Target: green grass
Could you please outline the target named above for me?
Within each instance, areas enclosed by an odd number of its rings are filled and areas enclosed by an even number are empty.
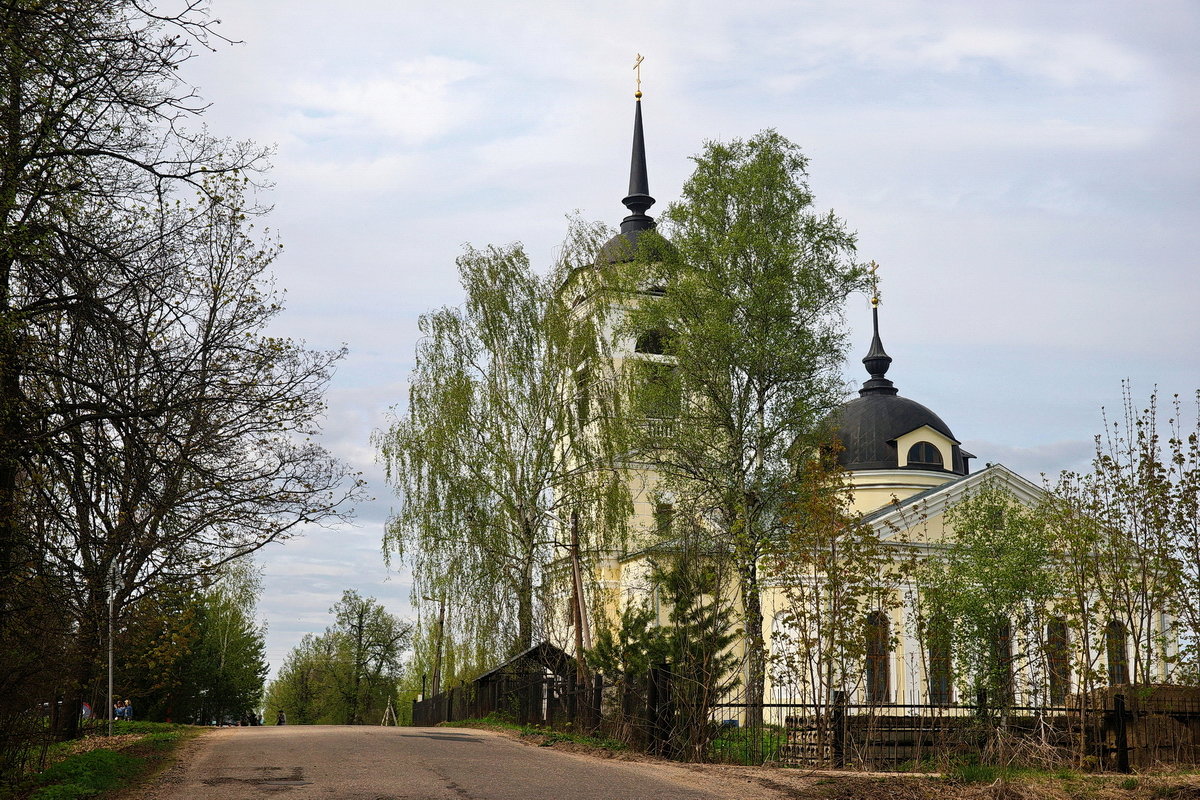
[[[999,780],[1011,781],[1017,779],[1052,779],[1068,781],[1078,779],[1078,775],[1070,770],[1062,769],[1052,771],[1030,767],[1012,766],[1001,766],[981,764],[975,759],[952,763],[942,772],[945,777],[958,783],[993,783]]]
[[[760,731],[754,731],[748,728],[730,726],[721,728],[718,736],[709,745],[709,760],[717,762],[745,765],[759,765],[767,761],[778,760],[781,750],[787,743],[787,732],[780,726],[766,726]]]
[[[20,784],[0,792],[0,800],[11,798],[27,798],[31,800],[77,800],[110,793],[154,772],[168,761],[175,747],[184,740],[199,733],[200,729],[182,725],[133,721],[115,723],[114,734],[142,734],[142,738],[120,751],[104,747],[66,757]],[[72,746],[71,741],[52,746],[49,753],[51,760]]]
[[[31,800],[71,800],[89,797],[121,786],[140,771],[140,759],[123,753],[104,749],[98,749],[69,758],[52,766],[37,777],[36,782],[42,785],[31,796]]]

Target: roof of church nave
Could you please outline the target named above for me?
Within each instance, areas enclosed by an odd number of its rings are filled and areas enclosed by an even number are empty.
[[[868,354],[862,360],[870,376],[859,391],[860,396],[847,402],[831,415],[843,448],[839,454],[839,463],[849,471],[899,469],[899,455],[896,443],[897,438],[926,425],[951,440],[953,457],[950,465],[942,467],[943,471],[959,475],[968,473],[966,459],[974,457],[962,450],[950,429],[938,415],[924,405],[899,395],[892,381],[885,376],[893,360],[884,350],[879,333],[878,300],[872,298],[873,337]],[[932,469],[926,465],[920,469]]]

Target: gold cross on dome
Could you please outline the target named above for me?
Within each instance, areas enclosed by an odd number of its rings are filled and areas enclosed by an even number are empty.
[[[636,73],[636,90],[635,97],[640,98],[642,93],[640,87],[640,69],[641,65],[645,58],[640,54],[636,54],[636,59],[633,68]]]
[[[869,278],[872,290],[871,303],[873,307],[877,307],[879,303],[878,278],[877,272],[880,266],[874,261],[870,261]]]

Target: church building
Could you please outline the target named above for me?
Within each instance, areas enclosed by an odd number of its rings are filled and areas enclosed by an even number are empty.
[[[832,416],[842,446],[836,457],[846,472],[851,508],[885,548],[893,543],[907,551],[937,549],[947,536],[946,511],[983,487],[999,487],[1017,502],[1032,507],[1041,501],[1043,490],[999,463],[972,470],[973,454],[966,451],[948,424],[935,411],[901,394],[888,375],[893,361],[881,342],[879,300],[872,299],[873,335],[863,362],[867,375],[856,397],[845,402]],[[957,701],[945,665],[921,650],[910,587],[896,585],[894,604],[863,619],[863,636],[869,638],[860,681],[850,687],[854,701],[877,703],[947,703]],[[650,554],[655,544],[661,545],[673,509],[664,500],[654,471],[630,464],[628,481],[634,509],[629,542],[622,550],[602,553],[593,563],[587,603],[593,618],[613,623],[628,604],[643,604],[654,610],[661,624],[669,624],[653,581]],[[607,265],[633,262],[640,237],[656,225],[647,212],[655,201],[649,192],[640,90],[636,96],[629,190],[623,202],[630,213],[621,221],[620,232],[596,252],[595,274]],[[774,649],[790,646],[783,619],[786,586],[767,586],[763,596],[764,640]],[[592,283],[600,277],[580,275],[563,288],[574,297],[577,314],[612,314],[612,302]],[[618,372],[628,360],[671,361],[651,344],[629,336],[627,341],[616,341],[611,352],[612,368]],[[803,701],[794,683],[768,669],[766,702]],[[569,614],[549,613],[551,641],[571,651],[576,640]],[[652,302],[664,289],[647,285],[639,297],[621,302]],[[1069,678],[1060,675],[1055,701],[1069,689]]]

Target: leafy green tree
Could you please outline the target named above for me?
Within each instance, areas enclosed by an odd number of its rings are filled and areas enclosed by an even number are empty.
[[[1085,689],[1102,680],[1147,683],[1173,677],[1195,679],[1200,628],[1200,584],[1197,491],[1200,481],[1200,423],[1187,425],[1179,398],[1174,398],[1173,415],[1163,426],[1158,416],[1158,393],[1152,393],[1145,408],[1137,408],[1126,384],[1121,417],[1111,422],[1105,414],[1105,434],[1096,437],[1096,449],[1090,472],[1061,473],[1046,508],[1069,567],[1067,574],[1071,607],[1082,657],[1076,666]],[[1113,626],[1119,630],[1117,637],[1108,634]],[[1129,652],[1113,652],[1118,645]]]
[[[404,653],[411,644],[412,626],[391,614],[374,598],[363,598],[355,590],[346,590],[337,604],[330,609],[336,620],[320,636],[309,634],[290,652],[267,693],[267,717],[283,710],[292,724],[372,724],[381,719],[389,704],[397,705]]]
[[[257,623],[254,616],[258,597],[262,589],[260,573],[248,559],[226,565],[217,582],[201,595],[201,636],[196,648],[194,672],[197,676],[198,693],[202,699],[200,720],[242,719],[256,715],[263,696],[267,665],[265,661],[265,627]]]
[[[624,487],[612,472],[594,469],[597,459],[587,448],[609,446],[602,438],[575,436],[572,420],[579,408],[571,375],[596,338],[584,321],[576,320],[557,288],[594,237],[585,226],[574,225],[551,277],[534,273],[521,246],[469,248],[457,261],[466,298],[462,308],[446,308],[424,315],[407,408],[374,440],[402,504],[388,526],[384,547],[413,562],[415,604],[428,595],[449,601],[448,624],[466,651],[485,651],[490,659],[531,647],[538,625],[536,593],[542,566],[554,556],[566,519],[576,512],[590,531],[619,529],[625,516]]]
[[[194,588],[186,585],[163,589],[132,604],[126,617],[117,648],[114,686],[115,700],[128,699],[133,700],[136,717],[155,721],[208,722],[198,717],[202,703],[197,687],[195,654],[203,637],[203,605]],[[106,686],[98,679],[89,687],[93,710],[103,709],[106,701]]]
[[[950,642],[962,694],[973,699],[980,690],[985,691],[990,703],[1001,706],[1012,703],[1017,690],[1043,695],[1048,677],[1044,633],[1062,589],[1053,536],[1042,514],[1023,505],[1001,486],[988,483],[947,510],[945,521],[949,536],[944,548],[932,551],[917,567],[916,580],[921,592],[926,645],[941,636]],[[1034,674],[1035,683],[1024,687],[1016,683],[1018,674]]]
[[[361,724],[382,713],[390,700],[394,703],[397,683],[399,679],[403,652],[410,645],[412,626],[391,614],[372,598],[362,598],[355,590],[346,590],[341,599],[331,610],[336,620],[332,631],[339,641],[339,669],[335,672],[347,724]]]
[[[808,183],[807,160],[796,146],[772,130],[749,139],[708,143],[695,160],[696,168],[677,201],[663,216],[663,233],[670,244],[650,233],[629,272],[630,290],[652,286],[665,287],[660,296],[634,305],[622,333],[628,338],[656,337],[663,347],[645,347],[630,360],[653,371],[626,369],[631,460],[654,470],[679,512],[694,514],[727,550],[740,597],[740,620],[745,639],[747,703],[761,703],[766,667],[760,566],[774,536],[780,533],[793,454],[815,443],[820,421],[842,400],[841,368],[846,347],[842,310],[847,295],[861,287],[865,271],[854,261],[855,237],[834,214],[817,212]],[[660,424],[645,424],[646,416],[662,418]]]
[[[275,680],[269,685],[265,705],[265,722],[273,721],[282,710],[290,724],[310,724],[331,723],[336,720],[337,696],[334,680],[337,644],[334,638],[328,635],[306,634],[298,645],[288,653]]]
[[[239,721],[256,714],[262,698],[267,667],[264,658],[264,629],[255,622],[254,615],[260,584],[257,570],[249,561],[225,567],[207,590],[188,584],[161,589],[134,602],[120,638],[116,690],[118,697],[132,699],[139,718],[206,724],[228,720]],[[101,683],[93,691],[93,708],[105,690]]]
[[[817,447],[812,456],[801,463],[790,486],[783,533],[769,544],[769,574],[779,583],[784,602],[773,623],[772,672],[774,686],[790,690],[796,702],[830,705],[837,691],[850,693],[863,688],[867,650],[865,622],[872,611],[886,614],[898,606],[896,552],[884,546],[872,528],[862,522],[861,515],[852,512],[845,471],[838,465],[836,447]],[[897,632],[889,631],[889,639],[894,640]]]

